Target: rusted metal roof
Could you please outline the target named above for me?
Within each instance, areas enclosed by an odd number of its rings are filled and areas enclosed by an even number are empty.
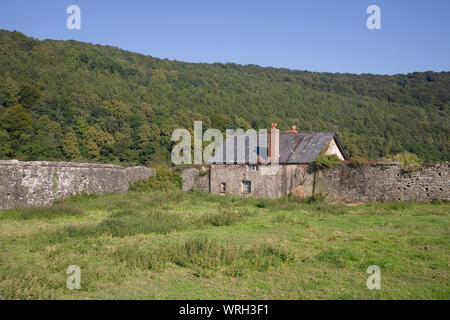
[[[316,159],[320,152],[324,150],[332,139],[335,138],[337,144],[345,159],[345,154],[334,132],[310,132],[306,133],[280,133],[280,147],[279,151],[280,155],[279,164],[292,164],[311,163]],[[258,156],[265,160],[267,156],[267,148],[249,147],[249,136],[233,136],[228,138],[213,157],[207,162],[211,163],[256,163],[255,160]],[[259,143],[260,135],[255,138],[259,144],[265,145],[268,143]]]

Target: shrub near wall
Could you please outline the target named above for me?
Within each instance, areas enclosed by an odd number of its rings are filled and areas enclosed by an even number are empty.
[[[331,168],[338,164],[340,160],[337,155],[334,154],[330,155],[326,155],[322,153],[320,154],[319,154],[315,161],[313,163],[314,168],[318,169],[319,170],[323,170]]]
[[[172,170],[167,167],[160,166],[156,168],[156,175],[151,177],[146,180],[141,180],[132,184],[130,187],[130,191],[144,192],[156,190],[181,189],[183,184],[183,179],[179,173]]]

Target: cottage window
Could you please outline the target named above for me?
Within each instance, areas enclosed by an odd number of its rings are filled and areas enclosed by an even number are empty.
[[[251,181],[242,181],[242,193],[249,193],[247,194],[251,193]]]
[[[256,164],[249,164],[248,167],[248,171],[258,171],[258,165]]]
[[[222,182],[221,184],[220,182],[219,189],[219,193],[226,193],[226,183]]]

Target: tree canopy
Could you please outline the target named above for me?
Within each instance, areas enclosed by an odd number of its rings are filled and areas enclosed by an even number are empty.
[[[390,76],[319,73],[257,66],[253,65],[188,63],[155,58],[111,47],[73,41],[35,40],[20,33],[0,30],[0,159],[17,158],[23,160],[66,160],[144,164],[154,161],[168,161],[172,147],[171,134],[176,127],[192,130],[194,120],[203,120],[203,130],[213,127],[223,130],[227,128],[269,128],[271,123],[276,122],[282,131],[296,124],[298,131],[336,131],[347,153],[352,157],[359,156],[377,159],[401,152],[411,152],[428,161],[450,160],[449,138],[450,72],[424,72]]]

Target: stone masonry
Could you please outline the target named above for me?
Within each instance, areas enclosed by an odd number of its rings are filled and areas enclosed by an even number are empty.
[[[183,169],[182,173],[183,183],[183,190],[186,191],[193,189],[208,191],[210,191],[210,173],[208,167],[204,167],[200,169],[194,168]]]
[[[420,167],[403,168],[396,163],[382,163],[353,168],[348,165],[343,165],[317,173],[315,189],[315,193],[322,193],[328,201],[335,202],[362,202],[385,201],[400,201],[413,200],[417,201],[450,200],[449,177],[449,163],[444,163]]]
[[[183,190],[198,189],[208,191],[212,193],[233,196],[247,196],[275,198],[290,194],[300,198],[306,198],[316,194],[323,194],[327,201],[350,203],[361,202],[417,200],[415,201],[450,200],[449,179],[449,164],[445,163],[413,168],[402,168],[398,163],[378,163],[357,167],[345,164],[324,171],[315,171],[310,164],[292,165],[282,165],[276,170],[268,166],[260,166],[257,171],[249,170],[248,165],[214,165],[209,168],[191,168],[183,170]],[[10,161],[0,161],[0,210],[18,206],[51,204],[56,199],[62,199],[74,194],[93,193],[126,192],[131,182],[146,179],[155,174],[154,169],[142,167],[126,168],[114,165],[58,162],[23,162],[12,160]],[[251,182],[251,192],[247,193],[244,187],[246,181]],[[221,189],[221,184],[225,184],[225,193]]]
[[[56,199],[62,199],[74,194],[89,193],[126,192],[129,187],[129,183],[142,179],[146,179],[155,174],[154,169],[142,167],[126,168],[114,165],[79,163],[55,162],[23,162],[15,160],[0,161],[0,210],[16,206],[45,205],[51,204]]]
[[[270,166],[258,166],[258,171],[251,171],[249,166],[245,164],[215,164],[211,166],[210,187],[211,193],[233,196],[275,198],[288,195],[292,195],[298,198],[305,198],[320,194],[324,195],[327,201],[348,203],[382,201],[398,201],[413,200],[417,201],[450,200],[449,177],[449,165],[446,163],[417,167],[403,168],[397,163],[376,163],[353,168],[350,164],[343,164],[327,170],[317,171],[309,164],[282,165],[270,175]],[[243,187],[245,183],[250,183],[251,187],[250,193]]]

